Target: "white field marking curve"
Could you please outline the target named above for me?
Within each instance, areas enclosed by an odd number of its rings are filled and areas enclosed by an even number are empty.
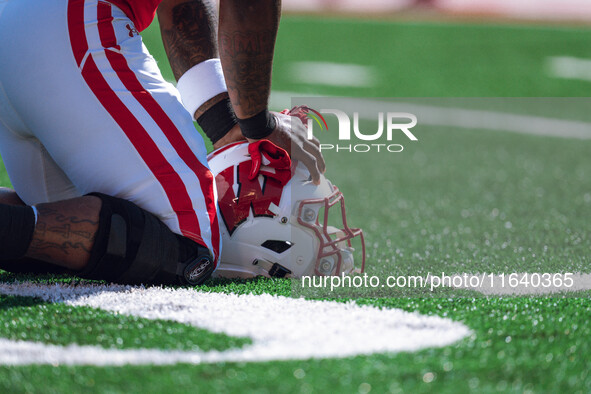
[[[45,285],[26,283],[1,283],[0,293],[8,295],[30,296],[74,306],[88,306],[118,313],[152,319],[172,320],[232,336],[250,337],[254,343],[243,348],[224,351],[175,351],[136,349],[106,349],[95,346],[64,346],[0,339],[0,365],[50,364],[85,365],[164,364],[184,363],[249,362],[319,358],[337,358],[378,353],[409,351],[449,345],[469,335],[471,331],[463,324],[439,317],[422,315],[395,309],[384,309],[347,303],[307,300],[268,295],[241,295],[201,292],[191,289],[166,289],[155,287],[101,286],[81,285],[77,286]]]
[[[408,112],[417,116],[419,125],[456,127],[457,128],[473,130],[499,131],[533,135],[575,139],[591,139],[591,123],[587,122],[528,115],[516,114],[486,110],[456,108],[433,105],[398,102],[390,102],[367,98],[332,97],[301,93],[274,91],[271,95],[271,105],[275,108],[291,108],[292,98],[297,100],[296,104],[306,104],[302,99],[308,97],[316,100],[320,97],[327,97],[323,101],[323,105],[338,109],[350,115],[358,111],[360,119],[377,120],[377,112]],[[318,111],[323,108],[314,108]],[[307,103],[313,107],[312,103]]]

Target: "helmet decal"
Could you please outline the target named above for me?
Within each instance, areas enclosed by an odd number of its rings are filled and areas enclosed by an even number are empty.
[[[280,205],[281,197],[283,190],[283,184],[279,181],[267,175],[261,175],[251,180],[249,177],[252,165],[250,161],[240,162],[237,166],[229,167],[219,173],[216,177],[220,214],[230,235],[234,232],[237,227],[247,219],[252,208],[253,217],[275,217],[274,213],[270,211],[271,204]],[[227,180],[234,180],[234,171],[236,171],[236,182],[239,190],[235,193],[231,183]],[[259,179],[262,178],[262,186]]]

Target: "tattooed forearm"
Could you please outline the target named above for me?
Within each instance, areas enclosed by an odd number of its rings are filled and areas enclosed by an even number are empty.
[[[246,118],[254,115],[266,108],[270,90],[275,31],[270,30],[261,32],[253,31],[240,31],[220,34],[220,46],[224,63],[224,72],[229,93],[234,107],[238,108],[239,117]]]
[[[216,27],[216,15],[214,5],[209,0],[196,0],[181,2],[175,1],[164,2],[158,10],[158,14],[164,46],[174,75],[177,80],[191,67],[203,61],[217,56]]]
[[[255,115],[266,108],[271,86],[271,74],[274,49],[280,14],[280,0],[254,0],[246,2],[241,0],[223,0],[220,5],[220,22],[219,37],[220,55],[228,90],[236,115],[240,118],[247,118]]]

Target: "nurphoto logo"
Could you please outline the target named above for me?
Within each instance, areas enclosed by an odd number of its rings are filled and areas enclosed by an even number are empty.
[[[409,130],[417,125],[418,120],[414,114],[401,112],[381,112],[377,114],[378,125],[376,131],[361,130],[359,124],[360,117],[359,112],[353,112],[352,117],[345,112],[337,109],[326,109],[316,110],[306,107],[308,139],[313,139],[315,128],[319,128],[321,132],[329,129],[324,115],[335,115],[338,122],[338,144],[320,143],[321,151],[332,150],[338,152],[355,152],[359,153],[378,152],[400,153],[404,150],[404,146],[398,143],[392,143],[394,136],[401,133],[411,141],[418,141],[418,138]]]

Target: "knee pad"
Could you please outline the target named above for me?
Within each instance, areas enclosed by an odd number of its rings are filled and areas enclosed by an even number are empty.
[[[197,285],[202,283],[213,273],[215,265],[208,249],[186,238],[174,233],[157,217],[128,201],[99,193],[91,193],[90,195],[100,198],[102,203],[99,219],[99,225],[89,263],[79,276],[90,279],[98,279],[127,284],[170,284]]]

